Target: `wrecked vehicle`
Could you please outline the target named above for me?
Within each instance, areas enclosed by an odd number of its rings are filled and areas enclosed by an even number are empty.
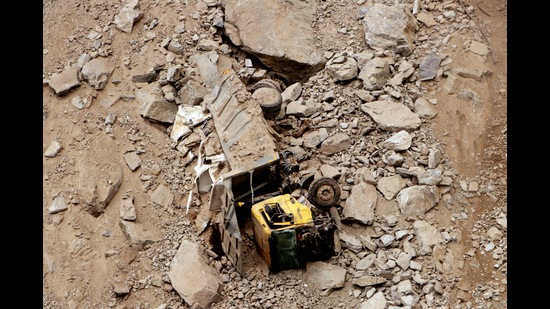
[[[286,269],[305,267],[307,261],[322,260],[327,259],[334,255],[334,232],[336,228],[333,219],[327,210],[340,202],[340,189],[338,182],[331,178],[316,178],[312,174],[302,179],[297,178],[299,166],[292,157],[290,152],[278,149],[275,139],[276,134],[264,119],[266,111],[253,96],[242,95],[247,91],[244,85],[233,71],[227,69],[215,84],[209,96],[205,97],[205,103],[210,112],[229,170],[212,181],[209,202],[209,210],[218,213],[218,223],[222,249],[240,274],[243,270],[243,236],[241,232],[244,223],[252,221],[255,245],[260,255],[273,273]],[[278,113],[279,103],[275,100],[267,114],[271,118],[274,113]],[[267,83],[260,85],[258,89],[274,89]]]

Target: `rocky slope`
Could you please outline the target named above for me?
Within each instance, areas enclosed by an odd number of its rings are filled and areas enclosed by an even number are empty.
[[[506,4],[498,1],[407,1],[401,6],[393,1],[288,1],[267,9],[260,9],[261,1],[132,1],[116,3],[105,1],[59,1],[43,2],[44,55],[43,126],[43,308],[351,308],[503,308],[507,306],[506,117]],[[244,228],[244,271],[241,276],[219,250],[215,214],[208,210],[208,194],[193,194],[190,205],[187,200],[193,188],[200,141],[213,132],[212,118],[194,126],[177,125],[178,106],[203,106],[213,88],[207,62],[212,61],[243,82],[242,100],[251,100],[253,83],[273,71],[283,71],[289,77],[282,89],[283,111],[267,124],[272,128],[279,149],[290,150],[299,162],[302,174],[312,173],[336,178],[342,186],[340,252],[330,260],[309,264],[306,270],[288,270],[271,275],[255,251],[249,229]],[[214,279],[200,284],[192,268],[174,278],[175,267],[185,269],[185,260],[204,260],[200,266],[213,272]],[[222,152],[214,137],[204,153],[212,156]],[[194,295],[186,289],[195,286],[218,293]],[[394,17],[385,29],[373,14]],[[287,45],[289,31],[302,28],[293,35],[304,39]],[[259,26],[274,23],[265,31]]]

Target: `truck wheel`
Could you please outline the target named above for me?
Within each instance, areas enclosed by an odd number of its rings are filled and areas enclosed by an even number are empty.
[[[278,91],[278,92],[282,92],[282,83],[277,80],[269,79],[263,79],[259,81],[252,87],[252,92],[253,92],[261,88],[265,88],[265,87],[274,89]]]
[[[280,93],[276,90],[268,87],[263,87],[265,88],[260,88],[254,91],[252,95],[253,98],[258,101],[261,108],[266,118],[273,117],[277,116],[281,108],[282,102],[282,98]]]
[[[312,204],[321,209],[326,210],[335,205],[339,202],[340,198],[341,190],[339,185],[337,181],[331,178],[325,177],[316,180],[312,182],[308,190],[308,198]]]

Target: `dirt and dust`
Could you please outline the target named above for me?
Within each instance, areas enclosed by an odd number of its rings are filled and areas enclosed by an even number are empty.
[[[158,270],[168,267],[182,236],[205,241],[193,232],[194,221],[201,216],[199,205],[206,201],[197,198],[187,215],[183,206],[193,182],[192,168],[183,165],[184,158],[173,148],[165,126],[149,122],[138,114],[139,105],[133,101],[114,104],[107,109],[98,102],[115,94],[129,94],[135,91],[134,83],[109,83],[101,92],[84,85],[67,95],[59,96],[46,84],[43,89],[43,147],[45,151],[54,139],[63,146],[58,156],[43,159],[43,308],[163,308],[162,303],[177,308],[190,308],[166,283],[166,274]],[[441,6],[442,11],[472,6],[475,13],[459,22],[472,27],[460,30],[443,46],[434,47],[439,53],[447,55],[458,66],[472,66],[489,72],[481,82],[467,78],[464,86],[477,94],[480,99],[467,101],[448,94],[443,88],[441,78],[423,83],[422,90],[436,103],[437,116],[427,124],[432,135],[425,139],[442,146],[453,166],[457,182],[487,184],[490,194],[472,194],[466,199],[458,199],[454,202],[463,209],[464,217],[457,219],[446,207],[438,207],[430,216],[443,228],[452,224],[458,225],[461,231],[460,244],[450,244],[448,250],[456,257],[468,255],[468,249],[481,247],[475,233],[486,229],[482,222],[493,222],[506,213],[507,173],[507,3],[501,0],[470,0],[446,1],[420,0],[420,7]],[[185,23],[185,32],[179,34],[183,42],[194,42],[194,35],[207,37],[211,34],[196,13],[206,5],[199,0],[173,1],[140,0],[144,16],[131,33],[120,32],[111,24],[124,1],[43,0],[43,74],[45,79],[77,61],[82,53],[100,49],[114,61],[116,69],[111,80],[126,81],[134,74],[148,71],[152,63],[163,63],[165,56],[146,42],[173,36],[175,25]],[[324,0],[314,27],[319,36],[319,46],[325,50],[337,50],[342,46],[364,48],[365,44],[357,18],[357,7],[371,2]],[[489,255],[478,255],[476,260],[468,259],[458,271],[462,286],[473,291],[470,296],[454,294],[447,307],[452,308],[456,297],[471,301],[470,307],[485,308],[485,302],[477,303],[475,297],[485,298],[489,290],[498,295],[491,308],[506,308],[507,296],[505,271],[494,269],[495,260]],[[112,176],[112,165],[125,167],[124,154],[131,151],[139,153],[142,172],[140,177],[128,168],[122,168],[120,189],[101,215],[95,218],[79,206],[86,197],[79,184],[92,180],[110,182],[117,181],[117,175]],[[160,230],[159,243],[155,250],[137,251],[130,248],[119,226],[121,200],[130,196],[137,207],[137,219],[145,230]],[[360,306],[360,302],[349,289],[334,290],[324,301],[327,307]],[[287,284],[292,288],[302,284],[303,271],[289,270],[263,280],[265,284],[275,286]],[[164,207],[150,202],[150,193],[158,183],[164,183],[174,194],[174,207]],[[492,51],[482,63],[467,50],[473,37],[487,41]],[[69,210],[51,215],[47,210],[58,195],[63,195]],[[112,286],[120,283],[131,286],[134,292],[122,297],[115,295]],[[77,109],[71,102],[77,95],[90,103],[85,109]],[[260,267],[248,245],[247,267]],[[105,125],[106,114],[117,114],[117,125]],[[234,298],[220,303],[217,308],[234,308]],[[270,305],[285,295],[270,295]],[[156,20],[154,35],[146,28]],[[426,35],[426,29],[419,29],[420,38]]]

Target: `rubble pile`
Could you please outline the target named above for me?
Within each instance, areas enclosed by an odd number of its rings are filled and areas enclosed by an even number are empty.
[[[413,2],[398,6],[394,1],[358,1],[343,7],[334,0],[304,7],[302,1],[294,0],[296,14],[287,15],[279,2],[251,1],[256,5],[240,6],[242,0],[218,1],[167,1],[167,5],[186,12],[185,18],[169,20],[148,15],[148,9],[165,3],[134,0],[116,8],[115,21],[85,35],[91,38],[90,46],[61,71],[45,73],[44,84],[60,98],[72,95],[68,108],[90,115],[89,120],[102,135],[130,140],[133,147],[123,155],[120,165],[111,164],[98,180],[83,176],[82,190],[56,189],[65,193],[47,203],[48,220],[64,225],[62,214],[71,206],[81,207],[98,221],[126,179],[105,179],[119,167],[129,170],[123,174],[138,179],[141,186],[123,194],[118,225],[128,243],[137,253],[131,263],[148,261],[150,277],[137,268],[129,271],[128,280],[115,281],[108,303],[86,299],[88,305],[124,309],[125,300],[146,290],[154,290],[157,298],[135,308],[482,308],[506,306],[507,228],[505,176],[496,171],[481,172],[477,178],[464,178],[455,171],[443,145],[436,138],[430,121],[438,116],[433,89],[461,98],[477,109],[488,103],[466,84],[473,80],[482,82],[492,73],[486,63],[491,50],[469,18],[477,10],[452,2],[421,1],[415,12]],[[278,150],[290,152],[300,167],[299,176],[331,177],[342,185],[341,202],[336,208],[339,216],[339,253],[329,260],[309,263],[306,270],[289,270],[270,275],[254,251],[251,231],[244,231],[246,270],[240,275],[212,241],[217,217],[208,208],[208,194],[197,190],[197,169],[203,158],[223,155],[220,141],[227,138],[216,133],[215,118],[207,107],[220,76],[240,79],[245,86],[232,94],[240,103],[255,100],[253,87],[259,80],[272,79],[281,96],[279,113],[265,118]],[[452,57],[441,51],[456,32],[471,35],[469,51],[479,57],[481,66],[463,67],[454,65]],[[322,21],[338,15],[339,10],[354,17],[336,31],[344,45],[330,45],[329,34],[323,34]],[[59,160],[65,150],[76,146],[53,140],[44,154],[46,160]],[[487,282],[464,281],[465,269],[478,268],[489,263]],[[155,229],[145,228],[139,211],[142,203],[158,214]],[[110,44],[123,32],[131,49],[119,52]],[[48,293],[44,294],[44,308],[67,307]],[[474,210],[471,200],[478,197],[492,202],[490,209]],[[282,21],[286,27],[272,27],[273,32],[258,31],[256,24]],[[161,129],[167,138],[156,142],[143,126]],[[143,65],[131,55],[147,52],[159,56]],[[468,232],[463,229],[463,223],[473,218],[474,213],[483,213]],[[227,169],[221,158],[211,175],[214,179]],[[311,29],[315,31],[296,31],[295,41],[283,42],[290,29]],[[53,184],[63,171],[57,171],[44,181]],[[114,59],[122,59],[127,71],[120,69]],[[379,21],[390,16],[394,23]],[[87,88],[95,91],[93,96],[86,95]],[[146,202],[136,191],[146,193]],[[200,27],[189,28],[191,21]],[[92,110],[98,104],[104,109]]]

